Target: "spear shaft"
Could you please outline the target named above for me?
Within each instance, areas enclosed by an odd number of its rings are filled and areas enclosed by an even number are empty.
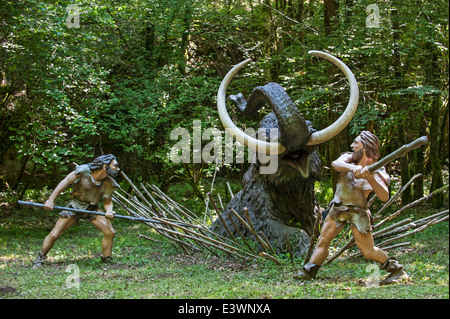
[[[78,209],[72,208],[70,207],[54,206],[54,209],[60,210],[64,210],[73,212],[78,213],[83,213],[97,215],[105,216],[106,214],[101,212],[88,210]],[[151,219],[139,217],[135,217],[122,215],[115,214],[114,218],[128,219],[126,220],[137,221],[148,222],[153,223],[164,224],[163,222]],[[24,201],[18,200],[18,204],[31,206],[35,207],[44,208],[45,204]],[[176,223],[171,223],[178,226],[183,226],[187,227],[191,225],[188,224]]]
[[[409,152],[415,149],[420,147],[420,146],[428,144],[428,138],[425,136],[423,136],[406,145],[404,145],[395,151],[368,167],[369,172],[373,172],[389,163],[398,158],[404,156]]]

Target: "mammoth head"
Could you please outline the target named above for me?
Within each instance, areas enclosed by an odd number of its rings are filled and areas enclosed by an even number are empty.
[[[343,62],[331,55],[320,51],[309,51],[309,53],[326,59],[330,61],[343,71],[349,81],[350,89],[350,98],[347,108],[338,120],[323,130],[315,131],[310,122],[305,120],[295,105],[281,86],[275,83],[269,83],[264,86],[255,88],[247,102],[241,94],[229,97],[240,110],[249,115],[256,113],[260,108],[267,104],[272,108],[273,112],[262,121],[261,126],[266,128],[275,126],[278,130],[279,134],[277,143],[257,139],[246,134],[235,125],[230,118],[226,109],[226,90],[234,75],[251,60],[244,61],[232,68],[224,78],[218,91],[217,102],[219,117],[225,129],[236,137],[237,141],[258,152],[273,155],[278,155],[284,163],[293,166],[306,178],[309,174],[308,170],[310,155],[313,151],[314,146],[324,142],[335,136],[345,128],[351,120],[357,109],[359,96],[357,82],[352,72]]]

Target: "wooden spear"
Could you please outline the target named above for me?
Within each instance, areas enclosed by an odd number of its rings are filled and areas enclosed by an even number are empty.
[[[407,209],[412,207],[418,204],[431,198],[431,197],[448,189],[448,185],[436,190],[429,194],[407,205],[406,205],[394,213],[390,215],[374,226],[374,228],[378,228],[379,227],[388,221],[392,220],[392,219],[400,214]]]
[[[231,215],[231,213],[228,213],[228,218],[233,225],[234,229],[237,231],[240,237],[244,242],[247,247],[253,252],[254,252],[254,250],[248,242],[245,236],[243,236],[242,232],[240,230],[237,226],[234,220]]]
[[[400,157],[404,157],[407,153],[419,147],[428,143],[428,138],[425,136],[423,136],[406,145],[404,145],[395,151],[386,156],[375,163],[369,166],[368,169],[371,173],[377,170],[396,159]]]
[[[309,248],[306,256],[304,260],[305,265],[309,260],[312,254],[312,253],[315,243],[316,240],[319,235],[319,225],[322,218],[322,213],[320,212],[319,211],[316,217],[313,229],[313,235],[311,236],[311,240]]]
[[[268,240],[264,233],[261,230],[258,234],[263,242],[264,242],[266,246],[269,250],[269,252],[275,255],[275,253]],[[249,225],[256,234],[256,230],[253,224],[249,214],[248,209],[247,207],[244,207],[244,214],[247,220]]]
[[[422,174],[418,174],[414,176],[413,176],[407,184],[406,184],[389,199],[377,213],[373,215],[373,220],[374,222],[382,218],[379,216],[406,190],[415,179],[421,176],[422,176]]]
[[[290,259],[293,267],[294,266],[295,266],[294,258],[293,253],[292,246],[290,241],[286,232],[283,232],[283,234],[285,238],[287,245],[288,250],[290,255]]]
[[[387,247],[384,247],[383,250],[386,251],[388,251],[397,248],[411,245],[411,242],[404,242],[406,243],[402,243]],[[359,252],[345,258],[344,261],[349,259],[361,256],[363,255]]]
[[[265,243],[260,237],[248,224],[232,207],[230,210],[233,214],[250,232],[257,240],[263,249],[267,251],[268,252],[270,251],[269,247],[267,247]]]

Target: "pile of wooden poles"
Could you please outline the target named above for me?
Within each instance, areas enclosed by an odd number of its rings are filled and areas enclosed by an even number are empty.
[[[387,210],[392,204],[411,184],[415,179],[421,176],[421,174],[417,174],[383,205],[381,209],[373,215],[373,220],[374,224],[372,233],[376,246],[386,251],[411,245],[411,242],[403,242],[391,245],[394,242],[416,233],[420,232],[432,226],[449,219],[449,210],[445,210],[441,212],[416,220],[409,218],[405,218],[386,227],[386,223],[399,217],[404,211],[425,201],[438,194],[448,191],[448,186],[443,187],[429,194],[402,207],[393,213],[383,218],[381,214]],[[330,263],[340,256],[346,251],[356,245],[354,237],[350,236],[348,240],[342,247],[338,248],[343,238],[347,237],[350,227],[347,226],[347,229],[341,237],[336,242],[334,246],[337,250],[331,257],[327,259],[326,264]],[[356,257],[361,256],[361,252],[356,252],[346,257],[344,260]],[[373,203],[375,196],[369,202],[369,204]]]
[[[154,185],[146,183],[140,183],[139,188],[131,181],[125,173],[121,172],[123,177],[131,187],[130,194],[121,188],[115,192],[113,198],[114,202],[124,208],[130,215],[151,220],[144,223],[152,228],[159,234],[169,239],[171,243],[179,247],[185,252],[207,252],[217,255],[218,250],[238,258],[249,259],[269,259],[276,263],[281,264],[276,254],[263,233],[257,233],[250,219],[242,217],[232,210],[234,217],[248,229],[259,245],[252,245],[242,236],[238,239],[231,235],[227,238],[219,235],[210,230],[206,223],[206,218],[202,220],[187,208],[176,202]],[[388,226],[385,225],[408,209],[429,199],[437,194],[442,193],[448,190],[448,186],[439,189],[399,209],[386,217],[380,217],[410,185],[417,178],[422,175],[417,174],[403,187],[377,212],[373,216],[374,225],[372,234],[377,246],[386,251],[410,245],[410,242],[392,243],[408,236],[422,231],[429,227],[449,219],[449,210],[443,211],[414,221],[410,218],[405,218]],[[350,229],[347,225],[347,229],[334,244],[336,252],[326,261],[327,265],[356,245],[354,237],[348,235]],[[207,197],[220,219],[220,213],[210,193]],[[346,256],[346,259],[361,256],[360,252]],[[317,238],[318,231],[312,240],[311,251],[314,242]],[[347,241],[341,248],[340,243],[347,237]],[[156,240],[141,234],[141,237],[151,240]],[[291,260],[294,264],[292,258],[292,247],[290,247]],[[375,196],[368,203],[373,203]]]
[[[123,171],[121,171],[122,177],[127,181],[131,188],[130,194],[121,188],[116,191],[113,196],[113,201],[122,207],[132,216],[148,219],[144,223],[155,230],[159,234],[169,239],[171,243],[179,247],[185,252],[209,252],[216,255],[219,250],[238,258],[249,259],[269,259],[275,262],[279,263],[273,251],[267,252],[258,252],[254,246],[250,245],[244,240],[245,246],[235,238],[230,239],[219,235],[210,230],[206,223],[187,208],[176,202],[154,185],[150,185],[147,183],[140,183],[138,188]],[[245,220],[239,220],[247,227],[252,227]],[[217,208],[211,196],[209,198],[217,212]],[[141,235],[139,236],[151,240],[156,240],[147,236]],[[263,239],[256,234],[257,238]],[[267,245],[267,241],[263,242]]]

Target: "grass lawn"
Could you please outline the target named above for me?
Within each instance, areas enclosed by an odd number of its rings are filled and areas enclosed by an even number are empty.
[[[408,283],[389,286],[370,285],[371,274],[375,274],[371,262],[361,257],[345,261],[338,259],[329,265],[323,267],[314,281],[300,282],[292,278],[304,260],[297,259],[294,266],[287,256],[281,256],[282,266],[277,265],[270,261],[238,260],[222,255],[215,256],[209,253],[185,254],[144,224],[117,219],[113,221],[116,232],[113,251],[114,263],[104,265],[100,260],[102,234],[84,219],[63,234],[49,253],[45,266],[39,269],[32,269],[31,265],[41,247],[44,238],[52,228],[57,218],[57,214],[17,205],[2,204],[0,211],[0,298],[11,299],[85,299],[89,298],[112,299],[139,299],[143,298],[174,299],[206,298],[211,299],[295,299],[299,298],[318,299],[430,299],[449,299],[449,224],[445,222],[410,237],[411,246],[391,252],[403,263],[411,279]],[[161,241],[157,242],[139,238],[139,233]]]

